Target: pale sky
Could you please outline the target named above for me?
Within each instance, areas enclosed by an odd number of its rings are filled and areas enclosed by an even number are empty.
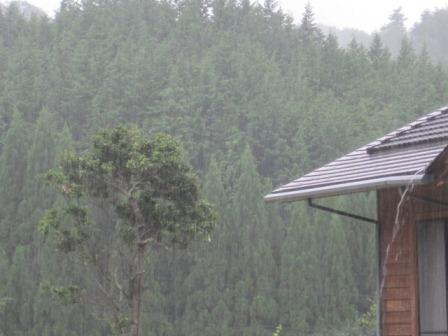
[[[411,27],[415,22],[419,21],[421,13],[426,9],[444,8],[448,6],[448,0],[309,0],[314,10],[317,22],[330,26],[355,28],[370,32],[377,30],[382,26],[387,23],[389,14],[396,8],[401,6],[407,19],[407,26]],[[285,12],[293,16],[296,20],[300,19],[304,8],[308,0],[278,0],[278,2]],[[59,6],[59,0],[26,0],[30,3],[42,9],[51,15]],[[1,3],[7,0],[0,0]]]

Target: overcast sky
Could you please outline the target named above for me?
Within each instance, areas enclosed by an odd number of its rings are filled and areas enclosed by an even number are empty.
[[[407,23],[408,27],[412,26],[415,22],[419,21],[421,13],[426,9],[443,8],[448,7],[448,0],[309,0],[315,12],[317,22],[338,27],[345,27],[356,28],[370,32],[378,29],[388,21],[388,17],[393,9],[402,6],[404,15],[408,18]],[[286,13],[290,14],[297,20],[300,18],[304,7],[308,0],[277,0]],[[51,14],[59,7],[59,0],[26,0]],[[8,0],[0,0],[1,3]]]

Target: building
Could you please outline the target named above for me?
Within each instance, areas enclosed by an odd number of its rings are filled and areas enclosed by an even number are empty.
[[[275,201],[286,202],[306,200],[311,207],[373,223],[377,228],[378,237],[379,275],[379,316],[380,336],[424,336],[431,335],[448,336],[448,266],[448,106],[429,114],[383,137],[273,191],[265,197],[266,201]],[[375,191],[377,196],[377,218],[368,218],[339,209],[333,209],[318,204],[315,199],[367,191]]]

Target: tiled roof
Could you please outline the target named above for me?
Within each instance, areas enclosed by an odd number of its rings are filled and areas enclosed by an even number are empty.
[[[392,136],[389,136],[385,139],[379,141],[381,142],[368,148],[368,153],[374,153],[378,151],[399,148],[414,146],[426,143],[447,142],[448,138],[448,109],[442,109],[427,115],[408,125],[392,133]]]
[[[448,144],[448,106],[428,114],[409,124],[314,171],[278,188],[264,198],[269,201],[290,201],[378,189],[383,187],[407,185],[410,181],[417,183],[423,183],[430,177],[425,174],[427,169]]]

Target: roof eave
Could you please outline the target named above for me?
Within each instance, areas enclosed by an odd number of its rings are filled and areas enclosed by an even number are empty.
[[[412,175],[392,176],[374,179],[351,182],[321,187],[299,190],[285,192],[271,193],[265,196],[264,198],[266,202],[288,202],[304,200],[311,198],[321,198],[354,193],[365,192],[384,188],[406,186],[412,183],[416,185],[428,183],[432,180],[431,176],[426,174],[416,174]]]

